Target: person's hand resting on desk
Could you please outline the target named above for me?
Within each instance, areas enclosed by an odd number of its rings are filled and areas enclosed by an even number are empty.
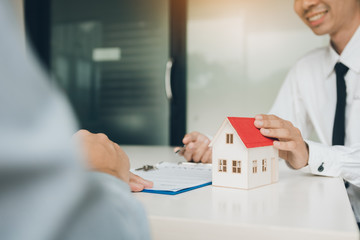
[[[278,140],[274,142],[274,147],[279,150],[279,157],[287,161],[289,165],[295,169],[299,169],[306,166],[308,163],[309,155],[309,151],[307,145],[303,139],[301,133],[299,129],[293,126],[291,122],[284,120],[274,115],[266,115],[263,114],[255,116],[255,121],[254,123],[255,127],[259,128],[262,135],[273,138],[277,138]]]
[[[96,171],[107,173],[116,177],[122,180],[130,185],[131,190],[136,192],[141,191],[145,188],[151,188],[153,185],[153,183],[142,178],[134,174],[129,171],[130,167],[129,159],[125,152],[121,149],[119,145],[111,141],[106,135],[101,133],[95,134],[91,133],[86,130],[79,130],[74,136],[82,142],[84,149],[90,168]]]
[[[212,161],[212,150],[208,146],[210,143],[210,139],[206,136],[205,135],[198,132],[192,132],[185,135],[182,141],[184,143],[184,147],[183,148],[177,147],[173,150],[179,153],[179,155],[184,156],[184,158],[188,161],[200,162],[205,163],[211,163]]]

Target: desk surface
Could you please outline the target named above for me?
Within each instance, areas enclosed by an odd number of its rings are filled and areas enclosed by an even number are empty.
[[[152,231],[153,239],[234,239],[327,239],[359,239],[359,233],[342,179],[316,176],[303,172],[289,169],[284,162],[280,161],[279,168],[279,182],[274,184],[250,190],[242,190],[209,186],[173,196],[144,193],[134,193],[135,197],[144,205],[148,215]],[[144,164],[154,164],[161,161],[184,161],[174,154],[171,147],[123,146],[129,156],[132,168],[140,167]]]

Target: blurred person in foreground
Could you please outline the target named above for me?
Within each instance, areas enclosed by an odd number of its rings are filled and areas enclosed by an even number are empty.
[[[274,115],[256,115],[254,124],[264,136],[277,138],[273,146],[278,149],[280,157],[286,160],[291,167],[298,169],[308,166],[311,173],[326,176],[340,176],[345,180],[348,194],[359,228],[360,216],[360,61],[360,0],[294,0],[294,10],[307,26],[317,35],[329,34],[330,38],[329,46],[313,50],[298,61],[290,71],[284,83],[270,112]],[[188,161],[202,162],[206,163],[212,161],[211,148],[208,147],[210,140],[207,136],[198,132],[191,132],[183,137],[183,142],[186,146],[182,154]],[[314,130],[320,139],[320,143],[304,139],[308,139]]]
[[[152,184],[129,173],[129,160],[121,148],[102,134],[93,134],[83,129],[72,136],[77,126],[72,113],[65,99],[50,82],[30,52],[24,53],[22,38],[10,1],[0,1],[0,28],[1,32],[0,45],[0,199],[0,239],[34,239],[38,240],[65,239],[150,239],[150,234],[147,219],[143,208],[132,196],[129,185],[136,191]],[[86,171],[87,168],[94,171]]]

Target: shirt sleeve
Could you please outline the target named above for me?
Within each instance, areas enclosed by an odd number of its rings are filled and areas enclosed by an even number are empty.
[[[352,184],[357,185],[355,186],[360,187],[360,166],[359,162],[360,156],[360,144],[356,144],[352,146],[348,147],[342,146],[327,146],[323,144],[311,141],[307,141],[309,148],[309,168],[312,174],[327,176],[341,177]]]
[[[360,159],[360,144],[348,147],[340,146],[329,146],[325,144],[315,142],[308,140],[304,140],[308,143],[309,149],[309,160],[308,167],[311,173],[318,175],[340,177],[357,186],[360,187],[360,167],[358,159]],[[270,113],[278,116],[293,123],[301,132],[304,139],[308,139],[311,135],[314,129],[305,106],[299,85],[302,65],[297,63],[290,71],[283,85],[282,86]]]
[[[50,84],[48,76],[44,73],[31,53],[25,54],[20,47],[21,43],[17,27],[12,19],[13,15],[8,1],[0,1],[0,28],[2,35],[0,39],[0,71],[1,75],[0,100],[0,196],[0,239],[35,239],[39,240],[54,239],[125,239],[146,240],[150,238],[146,215],[142,207],[135,199],[126,183],[116,178],[106,174],[87,172],[84,166],[83,157],[79,152],[76,144],[70,140],[77,127],[73,114],[64,96],[54,87]]]
[[[128,184],[108,174],[97,172],[90,172],[87,174],[88,180],[88,190],[86,194],[83,198],[85,200],[77,210],[75,216],[64,226],[66,235],[61,239],[73,240],[82,239],[113,239],[146,240],[150,239],[150,233],[147,219],[143,206],[132,196]]]
[[[310,137],[313,130],[313,126],[311,122],[309,117],[301,95],[298,83],[298,72],[301,72],[297,63],[289,72],[285,80],[271,109],[269,113],[277,116],[283,119],[290,121],[296,127],[300,129],[302,134],[305,139]]]

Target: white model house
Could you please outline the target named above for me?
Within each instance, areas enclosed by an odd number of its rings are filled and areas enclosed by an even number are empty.
[[[212,147],[212,181],[214,186],[230,187],[237,188],[248,189],[277,182],[278,180],[278,150],[273,147],[273,139],[264,137],[254,125],[255,118],[227,117],[211,142],[209,146]]]

